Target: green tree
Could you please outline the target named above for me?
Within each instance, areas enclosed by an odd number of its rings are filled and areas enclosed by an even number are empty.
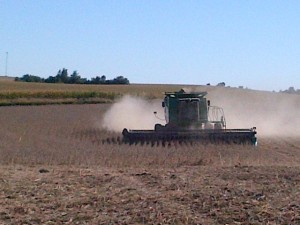
[[[104,84],[106,81],[106,76],[104,75],[102,75],[100,79],[100,83]]]
[[[41,77],[28,74],[26,74],[21,77],[22,78],[15,79],[16,81],[31,82],[44,82],[44,78],[43,80]]]
[[[81,83],[81,78],[77,71],[75,71],[77,70],[73,71],[73,74],[72,72],[70,79],[69,77],[68,83],[76,84]]]
[[[61,73],[61,81],[64,83],[68,83],[69,77],[68,78],[68,73],[67,69],[63,68],[62,72]]]

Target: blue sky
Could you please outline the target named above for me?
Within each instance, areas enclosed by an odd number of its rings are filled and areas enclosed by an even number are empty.
[[[77,70],[81,76],[87,78],[104,75],[109,79],[119,76],[125,76],[133,83],[194,84],[198,85],[208,83],[215,84],[223,82],[232,87],[242,86],[260,90],[282,90],[292,86],[300,90],[300,1],[238,0],[198,0],[192,1],[148,0],[108,1],[92,0],[0,0],[0,74],[5,75],[6,52],[8,52],[8,75],[21,76],[27,73],[44,77],[55,75],[60,68],[67,68],[70,73]]]

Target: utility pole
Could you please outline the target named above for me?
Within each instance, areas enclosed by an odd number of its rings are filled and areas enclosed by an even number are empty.
[[[5,72],[5,76],[7,76],[7,72],[8,62],[8,52],[6,52],[6,59]]]

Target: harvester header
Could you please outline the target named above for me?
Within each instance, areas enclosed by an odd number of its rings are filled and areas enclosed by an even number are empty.
[[[164,125],[156,123],[153,130],[129,130],[125,128],[122,133],[124,141],[130,144],[137,143],[151,143],[152,145],[157,142],[165,143],[190,141],[204,143],[210,142],[217,143],[256,144],[256,129],[255,127],[248,129],[226,129],[226,122],[224,112],[222,108],[217,106],[211,106],[210,101],[206,99],[207,92],[186,92],[182,89],[177,92],[165,92],[165,96],[161,106],[164,108],[165,119],[166,123]]]

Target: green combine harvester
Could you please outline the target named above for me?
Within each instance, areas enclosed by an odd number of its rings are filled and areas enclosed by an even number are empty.
[[[250,129],[226,129],[226,122],[223,109],[219,107],[210,105],[210,101],[205,98],[206,92],[196,92],[186,93],[183,89],[178,92],[166,92],[164,100],[162,104],[165,114],[166,125],[156,124],[153,130],[129,130],[125,128],[122,133],[123,135],[123,142],[131,144],[143,143],[154,145],[157,143],[164,145],[174,142],[182,143],[185,142],[194,142],[207,143],[250,144],[257,145],[256,128],[254,127]]]

